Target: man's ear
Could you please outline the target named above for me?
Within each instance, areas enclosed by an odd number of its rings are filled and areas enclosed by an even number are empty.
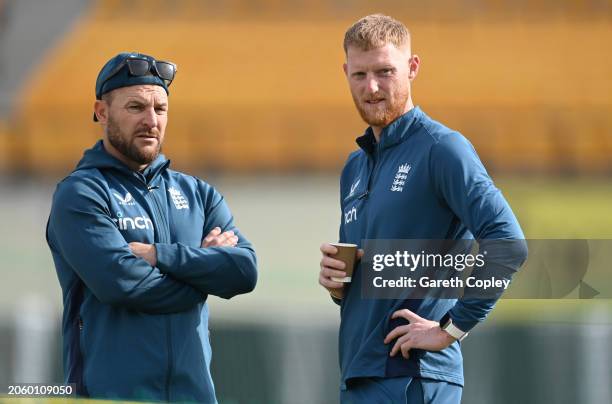
[[[420,65],[420,60],[419,56],[415,54],[409,60],[409,80],[411,81],[415,79],[418,73]]]
[[[96,100],[94,104],[94,112],[97,117],[98,121],[103,124],[106,124],[108,117],[108,109],[109,107],[107,102],[103,100]]]
[[[348,77],[348,67],[346,62],[344,63],[343,64],[343,70],[346,76]]]

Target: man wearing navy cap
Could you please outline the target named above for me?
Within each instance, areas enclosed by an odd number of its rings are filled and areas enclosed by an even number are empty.
[[[53,201],[46,234],[63,294],[64,308],[62,325],[65,382],[76,384],[78,395],[98,398],[217,403],[210,373],[211,350],[209,342],[207,295],[212,294],[226,299],[254,290],[257,276],[255,251],[235,226],[231,213],[222,196],[210,185],[195,177],[171,170],[169,161],[160,153],[168,117],[168,88],[176,75],[176,65],[138,53],[122,53],[108,60],[96,79],[94,117],[103,127],[103,138],[87,151],[73,172],[58,184]]]

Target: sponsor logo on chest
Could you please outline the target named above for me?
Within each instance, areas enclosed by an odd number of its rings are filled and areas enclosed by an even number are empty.
[[[358,179],[351,185],[349,194],[344,198],[347,199],[353,196],[354,195],[357,188],[360,182],[360,179]]]
[[[129,216],[120,210],[116,212],[116,217],[110,219],[117,225],[118,229],[123,231],[132,230],[147,230],[154,229],[152,221],[149,217],[141,215],[134,215],[134,208],[128,208],[127,211],[133,211]],[[128,207],[137,206],[136,201],[130,192],[126,192],[124,196],[119,191],[112,191],[113,195],[121,206]]]
[[[150,218],[143,216],[127,217],[123,217],[122,213],[117,211],[117,218],[112,219],[117,225],[120,230],[146,230],[153,229],[153,224]]]
[[[119,193],[115,191],[111,192],[117,200],[118,200],[120,205],[125,206],[133,206],[135,205],[135,201],[133,197],[130,192],[128,192],[123,196]]]
[[[357,219],[357,210],[355,206],[353,206],[352,209],[349,210],[344,213],[345,220],[345,224],[347,224],[353,221],[356,221]]]

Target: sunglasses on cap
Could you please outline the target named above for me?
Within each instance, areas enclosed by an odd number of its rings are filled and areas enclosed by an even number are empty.
[[[150,73],[153,74],[161,79],[165,82],[166,86],[170,85],[176,75],[177,67],[174,63],[152,59],[142,56],[128,56],[108,74],[100,86],[100,88],[103,88],[104,84],[114,76],[126,65],[128,66],[129,72],[132,76],[144,76]]]

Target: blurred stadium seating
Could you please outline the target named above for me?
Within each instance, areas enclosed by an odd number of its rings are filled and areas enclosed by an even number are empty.
[[[16,98],[11,130],[17,143],[8,163],[14,171],[63,172],[71,167],[84,149],[99,136],[99,128],[91,122],[94,81],[99,68],[111,55],[124,50],[141,50],[179,63],[178,78],[172,87],[171,112],[166,151],[180,168],[235,172],[266,171],[337,170],[355,144],[351,140],[362,132],[364,125],[355,114],[341,69],[343,32],[355,17],[372,11],[363,1],[349,5],[333,1],[302,2],[260,1],[141,1],[125,2],[111,0],[92,2],[91,8],[45,56]],[[417,3],[408,5],[382,0],[377,8],[403,19],[414,33],[413,50],[423,58],[421,72],[414,84],[415,99],[429,114],[468,135],[489,167],[496,172],[603,173],[612,172],[612,78],[612,59],[603,51],[612,40],[611,9],[608,2],[582,1],[554,2],[458,2],[446,0],[443,7]]]
[[[8,130],[4,121],[0,120],[0,170],[4,171],[7,169],[8,153],[7,154],[8,148],[8,136],[9,138]]]

